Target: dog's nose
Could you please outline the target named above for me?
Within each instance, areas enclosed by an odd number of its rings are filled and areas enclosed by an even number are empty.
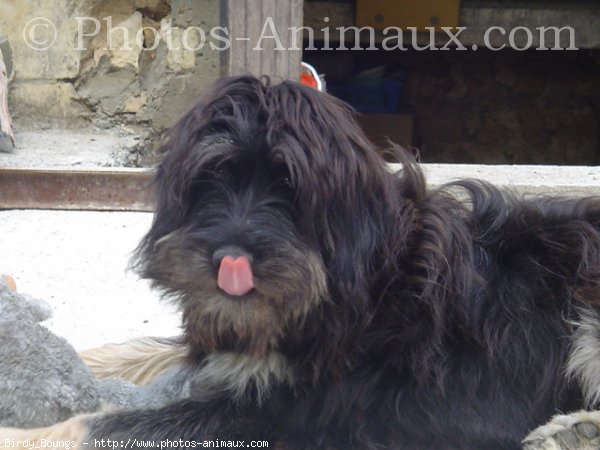
[[[212,263],[215,268],[219,268],[220,264],[224,257],[229,256],[235,259],[242,256],[246,257],[251,264],[252,258],[251,254],[238,246],[229,245],[231,246],[226,246],[219,249],[214,252],[212,258]]]
[[[247,294],[254,289],[254,277],[251,258],[249,254],[239,247],[227,246],[218,250],[213,253],[213,263],[218,269],[216,281],[218,288],[232,296],[241,297]]]

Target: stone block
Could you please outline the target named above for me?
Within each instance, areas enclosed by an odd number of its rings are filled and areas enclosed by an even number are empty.
[[[102,58],[108,57],[112,66],[117,68],[134,67],[137,72],[140,54],[143,49],[144,36],[142,28],[142,14],[136,10],[128,17],[123,20],[118,20],[115,16],[111,15],[107,16],[107,20],[103,20],[102,30],[98,36],[92,41],[93,55],[95,63],[98,64]]]
[[[144,107],[142,107],[137,116],[141,121],[149,121],[154,129],[160,132],[171,126],[186,112],[195,105],[201,95],[214,81],[215,77],[209,72],[203,75],[197,74],[186,74],[175,77],[169,78],[159,91],[155,92]]]
[[[131,97],[136,97],[140,95],[140,88],[136,73],[131,66],[129,66],[116,70],[112,69],[106,61],[101,69],[86,76],[78,86],[77,91],[78,95],[90,105],[109,116],[113,116],[118,113],[125,112],[127,103],[131,107]]]
[[[11,87],[9,101],[12,113],[19,130],[46,128],[65,128],[69,129],[85,127],[89,122],[91,112],[79,102],[72,84],[68,83],[45,83],[15,82]]]

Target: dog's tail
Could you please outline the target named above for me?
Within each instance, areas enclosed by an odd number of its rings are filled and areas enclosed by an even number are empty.
[[[168,369],[183,364],[186,354],[186,349],[180,338],[156,338],[147,337],[135,339],[121,344],[107,344],[100,347],[80,352],[80,356],[84,362],[92,371],[96,377],[102,379],[113,378],[123,379],[139,385],[148,384]]]

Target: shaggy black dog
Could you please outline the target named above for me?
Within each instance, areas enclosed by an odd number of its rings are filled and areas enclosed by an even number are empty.
[[[164,155],[156,173],[157,205],[155,220],[137,253],[140,272],[181,306],[189,364],[196,369],[189,399],[157,410],[116,412],[90,422],[90,438],[126,442],[131,438],[178,441],[177,447],[194,446],[184,441],[224,440],[269,441],[271,449],[518,449],[527,433],[556,414],[590,406],[600,394],[600,328],[600,199],[521,199],[481,182],[461,181],[434,191],[427,190],[423,174],[411,157],[397,149],[403,167],[400,173],[392,173],[356,124],[350,110],[337,99],[290,82],[275,85],[248,76],[222,80],[170,130],[163,144]],[[589,422],[575,438],[593,438],[594,426]]]

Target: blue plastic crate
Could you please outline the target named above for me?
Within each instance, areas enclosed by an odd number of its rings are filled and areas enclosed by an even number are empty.
[[[327,90],[333,95],[345,101],[355,108],[358,112],[365,113],[386,113],[391,114],[396,113],[400,97],[403,81],[395,79],[383,80],[375,85],[353,85],[349,84],[345,85],[328,83]]]

